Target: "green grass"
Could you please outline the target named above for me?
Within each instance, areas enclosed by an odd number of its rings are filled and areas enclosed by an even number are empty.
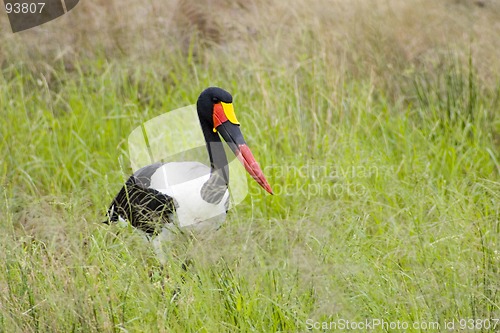
[[[435,322],[442,326],[424,331],[442,331],[445,322],[473,319],[500,319],[500,221],[499,90],[483,88],[471,63],[465,67],[448,60],[449,66],[408,76],[397,99],[370,79],[346,76],[330,66],[321,55],[302,54],[292,67],[265,54],[245,67],[214,48],[201,59],[174,54],[157,63],[129,66],[119,61],[80,62],[73,70],[65,70],[61,63],[40,72],[18,62],[0,71],[1,140],[0,189],[0,326],[2,332],[76,332],[307,331],[311,321],[363,321],[367,319],[410,323]],[[236,111],[247,139],[277,195],[269,196],[249,180],[251,195],[231,212],[223,228],[202,240],[180,239],[173,247],[173,259],[161,269],[149,245],[130,228],[101,225],[107,206],[129,172],[126,137],[139,123],[170,110],[194,103],[201,89],[216,84],[234,93]],[[186,258],[192,263],[186,272],[180,267]]]

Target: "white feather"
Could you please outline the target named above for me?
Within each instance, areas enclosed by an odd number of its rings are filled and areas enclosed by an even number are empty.
[[[150,187],[155,189],[173,198],[177,205],[175,214],[177,221],[177,226],[183,229],[217,229],[225,219],[227,203],[229,199],[229,193],[227,189],[221,201],[217,204],[213,204],[205,201],[201,196],[201,190],[203,185],[210,178],[210,168],[202,163],[196,162],[171,162],[163,165],[155,171],[151,178],[151,182]]]

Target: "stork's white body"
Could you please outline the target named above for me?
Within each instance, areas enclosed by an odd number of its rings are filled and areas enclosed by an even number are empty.
[[[169,251],[168,247],[169,243],[173,239],[176,234],[181,233],[185,231],[197,233],[218,229],[225,220],[227,209],[229,202],[229,190],[226,191],[221,201],[217,204],[213,204],[206,201],[201,197],[201,192],[202,186],[206,183],[210,176],[211,169],[207,166],[198,162],[172,162],[161,165],[153,174],[152,173],[150,187],[174,199],[176,208],[174,213],[170,217],[172,222],[163,226],[161,232],[152,239],[152,243],[157,257],[162,264],[166,264]]]
[[[206,183],[210,176],[210,168],[202,163],[196,162],[173,162],[164,164],[152,174],[150,187],[173,198],[176,203],[176,210],[174,216],[174,224],[181,229],[217,229],[225,219],[227,209],[229,201],[229,190],[226,191],[221,201],[217,204],[212,204],[202,199],[201,192],[202,186]]]

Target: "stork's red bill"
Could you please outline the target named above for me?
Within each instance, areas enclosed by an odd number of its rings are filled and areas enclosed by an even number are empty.
[[[214,132],[219,132],[232,150],[240,162],[242,163],[246,170],[261,187],[265,189],[268,193],[273,194],[273,192],[262,171],[258,163],[247,145],[239,128],[240,124],[236,117],[232,103],[227,103],[222,102],[214,104],[213,111]]]

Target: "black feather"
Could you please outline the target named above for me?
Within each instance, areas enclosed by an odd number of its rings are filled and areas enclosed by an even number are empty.
[[[145,188],[143,182],[134,175],[130,177],[114,199],[108,211],[108,220],[104,223],[113,222],[117,222],[120,216],[124,219],[128,220],[133,226],[138,228],[149,234],[153,234],[161,230],[161,226],[165,223],[172,223],[172,215],[175,211],[175,202],[173,198],[154,189],[150,188]]]

